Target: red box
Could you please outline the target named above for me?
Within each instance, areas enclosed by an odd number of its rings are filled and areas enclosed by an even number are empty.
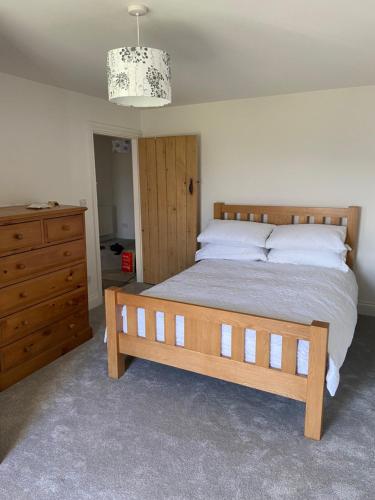
[[[123,252],[121,258],[121,268],[123,272],[128,272],[132,273],[133,271],[133,252],[127,251],[128,252]]]

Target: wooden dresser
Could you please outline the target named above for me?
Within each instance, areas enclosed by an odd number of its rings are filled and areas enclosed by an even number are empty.
[[[84,207],[62,206],[54,208],[38,210],[31,210],[20,206],[0,208],[0,391],[64,354],[90,338],[92,334],[88,319],[87,282]]]

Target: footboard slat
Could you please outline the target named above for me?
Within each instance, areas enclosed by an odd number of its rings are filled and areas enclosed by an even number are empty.
[[[175,315],[170,313],[165,313],[165,343],[169,345],[176,345],[175,321]]]
[[[197,320],[190,318],[185,318],[185,323],[184,342],[184,346],[186,349],[198,351],[200,346],[198,344],[198,337]]]
[[[233,327],[231,337],[231,359],[238,361],[244,361],[245,357],[245,346],[244,329],[237,327]]]
[[[257,330],[256,333],[256,365],[263,367],[268,368],[270,364],[270,333],[265,330]]]
[[[210,354],[216,356],[220,356],[221,354],[221,325],[218,323],[208,323],[209,327],[208,332],[209,330],[209,349],[205,353]]]
[[[145,315],[145,316],[146,338],[151,341],[155,341],[156,339],[156,318],[155,313],[153,310],[147,309],[146,308]]]
[[[210,323],[206,321],[201,321],[189,318],[185,318],[185,324],[184,347],[186,349],[216,356],[220,356],[220,349],[221,347],[220,342],[221,338],[220,337],[221,333],[219,324],[215,323]]]
[[[127,306],[127,332],[128,334],[133,336],[137,336],[138,328],[137,312],[137,308],[132,306]]]
[[[282,370],[287,373],[294,374],[296,373],[297,357],[297,339],[292,337],[284,336],[282,340]]]

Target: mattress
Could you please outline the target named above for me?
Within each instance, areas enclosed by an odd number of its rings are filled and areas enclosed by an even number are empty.
[[[329,363],[326,379],[328,392],[333,396],[338,388],[340,376],[339,372],[353,338],[357,317],[357,301],[358,289],[355,277],[352,271],[344,272],[336,270],[311,266],[257,262],[245,262],[213,259],[199,262],[190,268],[142,293],[143,295],[202,305],[285,320],[310,324],[313,320],[329,322],[330,326],[328,345]],[[282,337],[274,331],[271,335],[270,350],[270,365],[274,368],[281,368]],[[298,343],[297,360],[297,373],[308,374],[308,362],[309,342],[301,339]],[[248,328],[245,332],[245,361],[255,362],[256,332]],[[230,357],[231,343],[231,326],[222,324],[221,355]],[[184,346],[184,318],[176,315],[176,345]],[[164,320],[162,311],[156,313],[156,332],[158,341],[164,341]],[[138,308],[138,335],[145,336],[145,310]],[[123,331],[127,333],[126,305],[123,309]]]

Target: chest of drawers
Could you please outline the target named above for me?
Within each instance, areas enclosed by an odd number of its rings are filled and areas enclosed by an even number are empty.
[[[60,206],[55,208],[38,210],[30,210],[23,207],[0,207],[0,390],[4,389],[67,352],[90,338],[92,333],[88,320],[87,279],[84,207]]]

